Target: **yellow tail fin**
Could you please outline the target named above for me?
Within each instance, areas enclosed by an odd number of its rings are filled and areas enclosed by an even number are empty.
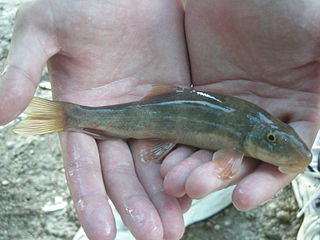
[[[56,132],[63,131],[64,129],[63,117],[64,103],[60,102],[51,101],[46,99],[36,97],[32,99],[30,104],[25,111],[27,118],[19,123],[13,130],[16,133],[30,135],[36,135]]]

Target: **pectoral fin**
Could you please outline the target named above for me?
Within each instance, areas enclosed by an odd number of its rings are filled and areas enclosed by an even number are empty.
[[[222,179],[231,179],[240,169],[241,164],[244,156],[244,153],[236,149],[220,149],[213,154],[213,158],[212,159],[218,167],[218,168],[214,170],[218,172],[218,176]]]
[[[153,162],[161,162],[161,161],[165,155],[169,153],[176,144],[171,142],[165,142],[158,140],[131,140],[130,143],[131,150],[133,155],[135,159],[139,159],[142,162],[147,163],[152,161]]]

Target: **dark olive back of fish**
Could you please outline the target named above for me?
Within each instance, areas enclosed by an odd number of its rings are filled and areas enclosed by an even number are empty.
[[[272,116],[255,105],[239,99],[228,96],[208,93],[187,89],[180,89],[175,92],[154,97],[147,100],[105,107],[91,108],[89,107],[77,106],[68,110],[66,119],[70,128],[81,128],[88,129],[89,126],[102,134],[123,138],[134,138],[138,139],[157,138],[165,140],[214,150],[221,146],[242,149],[242,143],[247,134],[257,122],[267,120],[272,121]]]

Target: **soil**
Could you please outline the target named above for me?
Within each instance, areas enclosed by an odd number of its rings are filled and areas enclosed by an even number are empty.
[[[51,240],[71,240],[78,229],[80,225],[77,219],[70,195],[67,188],[58,138],[55,134],[31,137],[16,135],[10,130],[17,120],[0,128],[0,240],[36,239]],[[192,225],[187,228],[183,240],[208,240],[212,239],[219,240],[290,240],[294,240],[302,220],[296,218],[298,207],[293,194],[291,186],[287,186],[270,201],[252,210],[245,212],[237,211],[233,206],[229,206],[220,213],[204,221]],[[23,0],[0,0],[0,72],[4,69],[14,23],[15,12]],[[44,72],[41,84],[36,93],[38,96],[50,98],[51,94],[49,89],[48,74]]]

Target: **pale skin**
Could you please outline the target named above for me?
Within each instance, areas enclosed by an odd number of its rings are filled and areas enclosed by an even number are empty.
[[[320,37],[320,1],[273,1],[189,0],[184,13],[181,2],[170,0],[117,0],[106,1],[38,0],[22,7],[18,14],[7,66],[1,77],[0,88],[0,125],[9,122],[25,109],[34,94],[44,65],[48,64],[55,99],[91,106],[107,105],[138,100],[148,92],[151,83],[160,83],[184,86],[192,84],[198,89],[233,95],[253,102],[292,125],[310,147],[319,126],[319,103],[320,81],[319,77]],[[68,183],[80,221],[90,240],[113,239],[116,233],[116,229],[108,198],[113,201],[125,223],[137,239],[179,239],[183,234],[184,229],[182,213],[188,209],[192,198],[201,198],[212,192],[234,184],[233,203],[239,210],[247,210],[269,199],[296,176],[282,174],[274,166],[251,159],[245,159],[240,170],[231,180],[221,180],[212,170],[217,164],[211,161],[212,152],[180,146],[169,154],[162,164],[153,163],[145,164],[132,156],[128,143],[124,140],[112,139],[97,142],[89,136],[79,133],[62,133],[60,137]]]

